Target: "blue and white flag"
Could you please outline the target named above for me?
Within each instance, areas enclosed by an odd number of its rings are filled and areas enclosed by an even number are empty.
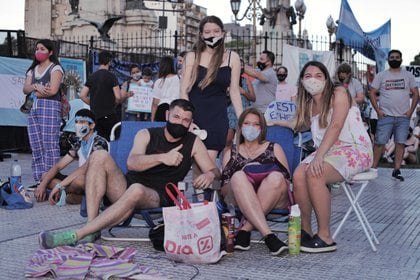
[[[389,20],[379,28],[370,32],[364,32],[355,17],[347,1],[348,0],[342,0],[341,5],[339,21],[336,37],[337,40],[341,40],[345,45],[350,46],[364,55],[369,58],[376,61],[378,70],[380,71],[384,70],[386,59],[387,61],[387,55],[391,47],[391,21]]]

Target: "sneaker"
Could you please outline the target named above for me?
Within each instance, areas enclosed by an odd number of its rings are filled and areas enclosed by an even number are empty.
[[[395,179],[397,179],[401,181],[404,181],[403,175],[402,177],[400,170],[399,169],[397,170],[394,169],[392,173],[392,177]]]
[[[251,232],[250,232],[243,230],[239,230],[237,233],[236,237],[235,235],[234,245],[234,249],[243,250],[241,251],[246,251],[250,249]]]
[[[36,184],[26,187],[26,190],[30,192],[34,192],[38,186],[38,184]]]
[[[93,243],[99,239],[101,238],[101,231],[97,231],[97,232],[90,234],[86,236],[79,241],[79,243]]]
[[[49,249],[54,248],[58,246],[69,245],[71,246],[76,244],[77,242],[77,236],[75,231],[73,230],[66,230],[66,231],[55,233],[48,231],[44,231],[39,234],[39,243],[41,248],[44,249]]]
[[[332,244],[328,244],[321,239],[318,235],[314,235],[311,241],[309,242],[301,242],[301,248],[300,248],[302,252],[311,253],[316,253],[331,252],[336,250],[336,244],[334,241]]]
[[[288,250],[288,246],[278,238],[275,234],[271,233],[272,234],[268,234],[264,239],[264,242],[271,252],[271,254],[275,256],[280,254],[283,252]]]

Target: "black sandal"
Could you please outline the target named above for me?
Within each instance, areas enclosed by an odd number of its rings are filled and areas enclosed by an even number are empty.
[[[324,241],[316,234],[315,234],[310,242],[305,242],[304,246],[302,243],[301,248],[302,253],[303,252],[310,253],[318,253],[331,252],[336,250],[336,244],[334,241],[332,244],[328,244]]]

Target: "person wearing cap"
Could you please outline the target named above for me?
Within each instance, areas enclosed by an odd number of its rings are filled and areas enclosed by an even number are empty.
[[[87,163],[88,158],[94,151],[101,150],[109,151],[109,144],[106,139],[98,135],[95,129],[95,116],[93,112],[88,109],[80,109],[75,115],[75,129],[76,137],[71,140],[71,148],[66,155],[62,158],[43,175],[40,183],[35,191],[35,198],[39,201],[43,201],[47,199],[47,189],[50,189],[51,191],[48,197],[49,202],[54,205],[58,202],[64,189],[66,194],[66,202],[70,204],[79,204],[84,193],[85,183],[85,176],[87,168]],[[67,176],[61,174],[60,172],[75,160],[78,160],[79,166],[76,170]]]

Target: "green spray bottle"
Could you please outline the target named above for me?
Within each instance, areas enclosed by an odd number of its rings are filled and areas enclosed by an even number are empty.
[[[292,255],[298,255],[300,254],[301,232],[301,215],[300,210],[298,204],[296,204],[291,206],[291,209],[289,217],[288,226],[288,242],[289,254]]]

